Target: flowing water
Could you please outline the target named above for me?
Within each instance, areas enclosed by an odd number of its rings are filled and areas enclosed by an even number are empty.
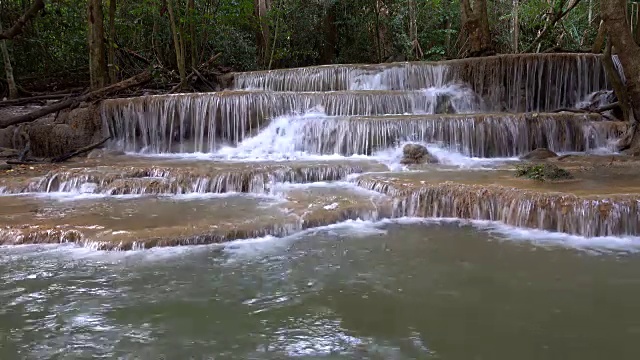
[[[225,247],[190,248],[121,254],[100,254],[76,249],[24,247],[5,249],[0,265],[4,280],[0,289],[4,301],[0,307],[0,359],[78,359],[91,357],[137,359],[272,359],[295,358],[366,359],[637,359],[636,339],[640,333],[640,318],[634,315],[640,290],[638,258],[606,254],[598,255],[552,247],[535,247],[526,242],[498,241],[502,237],[468,227],[449,225],[392,225],[354,224],[320,230],[296,238],[232,243]]]
[[[640,320],[635,314],[640,265],[640,190],[632,166],[613,171],[613,145],[627,125],[598,116],[553,111],[600,101],[609,84],[598,55],[543,54],[513,55],[436,63],[404,63],[373,65],[341,65],[235,74],[233,89],[215,93],[165,95],[104,101],[101,113],[111,150],[126,150],[127,156],[109,156],[63,165],[46,173],[0,178],[0,359],[273,359],[294,358],[373,359],[636,359]],[[551,184],[514,180],[510,166],[529,151],[542,147],[564,154],[607,154],[576,162],[575,168],[601,164],[603,170],[573,181]],[[415,166],[401,164],[404,144],[422,143],[439,163]]]

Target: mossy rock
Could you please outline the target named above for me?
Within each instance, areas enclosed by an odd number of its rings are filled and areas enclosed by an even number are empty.
[[[540,181],[553,181],[573,179],[573,175],[566,170],[552,164],[538,164],[532,165],[528,164],[526,165],[520,165],[516,166],[516,177],[520,177]]]

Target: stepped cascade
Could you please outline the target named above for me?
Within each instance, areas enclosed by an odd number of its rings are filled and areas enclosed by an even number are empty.
[[[101,108],[103,132],[111,136],[108,152],[126,151],[126,155],[107,155],[9,179],[0,178],[0,191],[10,208],[28,208],[0,226],[0,244],[73,242],[101,250],[130,250],[164,246],[212,243],[263,236],[286,236],[319,226],[357,219],[374,221],[404,217],[441,218],[499,222],[506,225],[586,237],[640,236],[638,193],[634,174],[629,172],[637,162],[614,153],[613,145],[627,129],[627,124],[583,111],[562,111],[599,98],[595,94],[610,89],[600,56],[583,54],[500,55],[499,56],[439,62],[417,62],[370,65],[337,65],[231,74],[232,88],[220,92],[147,96],[103,101]],[[514,178],[513,166],[524,154],[543,148],[559,154],[546,161],[576,173],[570,181],[546,183]],[[403,160],[405,144],[422,144],[432,159],[429,164],[410,164]],[[16,196],[27,193],[38,195],[34,197]]]

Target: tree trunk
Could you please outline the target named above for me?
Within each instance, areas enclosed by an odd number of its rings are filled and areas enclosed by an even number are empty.
[[[518,53],[519,51],[519,0],[513,0],[513,45],[514,53]]]
[[[195,27],[195,7],[194,0],[189,0],[188,3],[189,35],[189,43],[191,63],[191,68],[196,68],[197,64],[197,47]]]
[[[170,20],[170,25],[173,38],[174,46],[176,57],[177,65],[181,81],[181,83],[186,83],[186,67],[183,40],[181,36],[177,26],[175,17],[173,4],[173,0],[167,0],[167,6],[169,14]]]
[[[268,12],[271,6],[271,0],[254,0],[254,14],[256,18],[258,26],[256,33],[257,54],[258,62],[262,67],[266,67],[269,57],[271,40],[268,16]]]
[[[117,0],[109,0],[109,34],[108,59],[109,79],[111,84],[117,83],[117,74],[115,62],[116,33],[115,26],[115,20],[116,4]]]
[[[325,38],[325,42],[322,51],[322,55],[321,60],[322,64],[331,64],[335,61],[336,55],[336,51],[338,40],[338,30],[336,22],[336,17],[338,2],[336,1],[328,6],[324,19]]]
[[[13,72],[13,70],[7,45],[7,41],[3,39],[4,40],[0,40],[0,51],[3,59],[5,72],[9,90],[9,99],[16,99],[18,96],[18,91]],[[2,32],[2,24],[0,21],[0,32]]]
[[[423,56],[419,41],[418,35],[417,12],[417,5],[416,0],[408,0],[409,27],[409,40],[411,41],[412,51],[412,55],[414,59],[419,59]]]
[[[106,64],[103,19],[102,3],[101,0],[89,0],[88,5],[88,37],[90,60],[90,83],[91,89],[98,89],[104,87],[107,82],[107,68]]]
[[[601,51],[605,42],[606,38],[606,31],[604,23],[601,19],[597,34],[592,47],[592,53],[599,54]]]
[[[626,12],[621,10],[627,8],[626,0],[601,0],[601,12],[607,33],[622,66],[626,81],[626,86],[627,98],[618,99],[621,103],[626,101],[629,105],[632,125],[628,140],[626,144],[620,144],[623,149],[628,149],[631,153],[636,154],[640,153],[640,137],[638,134],[638,120],[640,120],[640,47],[636,44],[631,30],[627,21]]]
[[[493,46],[490,31],[487,10],[487,5],[486,0],[461,0],[461,11],[462,29],[467,33],[470,48],[469,57],[485,56],[495,54],[495,50]]]
[[[452,24],[450,15],[446,12],[445,18],[445,22],[444,27],[446,32],[445,35],[445,54],[448,58],[452,53],[451,44],[451,34]],[[443,0],[443,5],[444,3],[445,8],[449,8],[451,6],[450,1],[451,0]]]

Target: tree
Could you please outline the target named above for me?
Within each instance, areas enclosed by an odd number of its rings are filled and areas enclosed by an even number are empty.
[[[107,69],[105,57],[105,49],[104,30],[102,4],[102,0],[88,0],[87,15],[88,13],[88,27],[89,59],[90,67],[89,65],[90,83],[91,89],[98,89],[104,87],[107,82]]]
[[[115,20],[116,4],[117,0],[109,0],[109,33],[108,56],[108,62],[109,79],[111,84],[117,83],[116,68],[115,61],[116,39]]]
[[[7,40],[3,38],[0,42],[0,52],[2,55],[9,91],[9,98],[14,99],[18,97],[18,91],[13,72],[13,70],[7,45]],[[2,30],[2,24],[0,20],[0,33]]]
[[[257,53],[258,63],[265,67],[268,61],[271,47],[271,37],[268,17],[268,13],[271,8],[271,0],[254,0],[254,12],[258,25],[256,35]]]
[[[486,0],[461,0],[461,10],[462,30],[467,36],[470,49],[469,54],[470,57],[485,56],[495,54],[495,49],[492,43],[488,17]]]
[[[640,47],[636,43],[627,19],[626,12],[627,3],[626,0],[601,0],[601,16],[608,36],[608,40],[616,52],[623,69],[626,82],[625,89],[626,94],[622,94],[618,93],[619,101],[627,104],[630,110],[629,115],[632,126],[624,141],[620,144],[622,149],[627,150],[635,154],[640,153],[640,136],[638,133],[638,121],[640,121]]]
[[[187,75],[186,72],[185,47],[184,40],[182,36],[183,32],[178,28],[178,24],[176,22],[176,16],[173,4],[173,0],[167,0],[167,6],[169,14],[171,31],[172,33],[175,52],[177,65],[181,81],[180,84],[185,84]]]

